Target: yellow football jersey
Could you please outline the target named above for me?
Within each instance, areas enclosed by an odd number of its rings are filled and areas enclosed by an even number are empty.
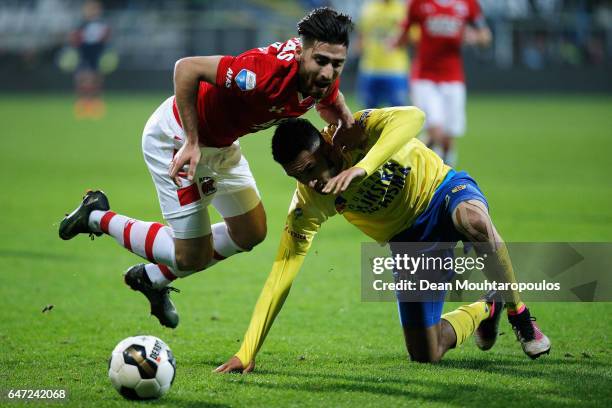
[[[396,107],[360,111],[355,114],[356,125],[364,128],[368,140],[362,149],[351,151],[344,156],[344,168],[356,166],[366,169],[367,177],[359,183],[353,183],[348,190],[337,196],[321,194],[298,182],[287,220],[287,232],[293,236],[300,251],[305,253],[319,225],[330,216],[339,214],[376,241],[385,242],[411,225],[420,213],[425,210],[435,191],[450,169],[438,156],[415,137],[422,125],[424,117],[421,111],[414,107]],[[329,140],[333,131],[327,127],[322,133],[323,137]],[[379,150],[373,147],[380,143]]]
[[[408,51],[404,48],[397,48],[391,49],[390,44],[392,40],[398,36],[401,30],[400,26],[406,14],[406,7],[404,2],[394,0],[386,1],[375,0],[366,3],[362,9],[361,17],[358,23],[358,28],[362,43],[362,54],[360,62],[360,70],[367,73],[378,74],[408,74],[409,64]]]
[[[343,156],[344,168],[355,166],[363,168],[367,175],[361,182],[352,184],[347,191],[337,196],[320,194],[299,182],[295,191],[278,251],[269,276],[257,302],[249,327],[237,356],[245,367],[254,357],[260,348],[276,316],[280,310],[315,235],[324,220],[336,214],[341,214],[352,224],[377,241],[385,242],[411,225],[414,221],[427,207],[437,188],[442,182],[450,169],[437,155],[416,138],[424,122],[424,113],[416,107],[396,107],[360,111],[355,114],[355,125],[365,130],[366,140],[361,148],[349,151]],[[321,133],[328,142],[335,129],[328,127]]]

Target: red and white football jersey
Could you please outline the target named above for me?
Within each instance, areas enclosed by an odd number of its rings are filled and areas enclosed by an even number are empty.
[[[267,47],[253,49],[236,56],[224,56],[220,61],[217,72],[216,86],[204,81],[200,82],[197,100],[197,108],[199,120],[199,137],[202,144],[213,147],[222,147],[230,145],[241,136],[273,126],[285,118],[302,116],[317,103],[325,105],[333,104],[339,92],[339,80],[335,81],[330,87],[326,96],[319,101],[311,97],[302,98],[298,90],[298,63],[295,59],[295,50],[300,44],[299,38],[293,38],[284,43],[277,42]],[[180,125],[180,120],[175,100],[173,106],[174,116]]]
[[[407,25],[417,24],[420,28],[421,36],[417,49],[417,53],[412,65],[411,78],[416,79],[428,79],[436,82],[455,81],[464,81],[464,76],[461,52],[461,46],[466,23],[474,23],[483,18],[481,10],[477,0],[411,0],[408,9]]]

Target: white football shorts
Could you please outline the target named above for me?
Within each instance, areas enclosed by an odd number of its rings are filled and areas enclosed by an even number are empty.
[[[411,82],[412,96],[412,103],[424,111],[426,115],[426,128],[434,126],[441,127],[448,134],[453,137],[459,137],[464,134],[466,125],[466,115],[465,111],[466,99],[466,90],[464,82],[435,82],[428,80],[415,79]]]
[[[149,170],[156,188],[163,217],[171,227],[176,238],[185,239],[201,237],[211,233],[211,225],[207,207],[211,204],[225,218],[244,214],[256,207],[260,201],[260,196],[247,161],[241,152],[238,142],[224,148],[201,147],[201,159],[197,167],[193,183],[189,183],[186,178],[181,178],[182,186],[178,188],[168,174],[171,160],[183,144],[186,137],[184,132],[175,119],[172,108],[174,97],[170,97],[159,106],[146,123],[143,133],[142,144],[144,159]]]

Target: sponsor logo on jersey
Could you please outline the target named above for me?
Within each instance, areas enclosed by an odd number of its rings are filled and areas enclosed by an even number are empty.
[[[404,188],[406,183],[406,179],[411,171],[411,167],[404,167],[397,163],[392,161],[388,161],[382,166],[371,176],[363,180],[356,191],[347,193],[350,195],[346,204],[346,208],[342,208],[343,211],[360,212],[358,213],[372,214],[389,207],[394,200]],[[338,202],[336,202],[336,208],[338,208]]]
[[[269,109],[269,112],[273,113],[277,113],[282,114],[285,108],[286,107],[278,107],[275,105]]]
[[[230,88],[234,72],[233,71],[231,68],[228,68],[226,75],[225,87],[228,88]]]
[[[201,190],[204,195],[207,196],[214,194],[217,190],[214,179],[210,177],[200,177],[199,180],[201,184]]]
[[[238,87],[243,91],[249,91],[254,89],[256,85],[256,74],[251,71],[246,69],[242,69],[235,77],[235,81]]]
[[[467,185],[466,184],[462,184],[455,187],[451,190],[452,193],[456,193],[465,189],[466,189]]]
[[[286,225],[285,227],[285,231],[292,237],[296,239],[306,241],[307,239],[306,235],[301,233],[299,233],[289,229],[289,226]]]
[[[431,35],[443,37],[454,37],[458,35],[462,27],[462,20],[454,16],[444,15],[439,16],[432,16],[427,19],[425,25],[427,30]]]

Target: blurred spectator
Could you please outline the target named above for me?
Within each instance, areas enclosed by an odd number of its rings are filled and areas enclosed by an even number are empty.
[[[75,105],[75,117],[80,118],[92,118],[97,119],[103,117],[105,113],[105,106],[102,96],[103,76],[100,70],[100,60],[110,37],[110,27],[102,18],[103,9],[101,4],[95,0],[87,0],[82,7],[83,20],[77,29],[71,33],[70,38],[71,43],[79,52],[79,65],[75,74],[75,82],[77,98]]]
[[[526,45],[522,49],[522,63],[528,68],[532,70],[542,70],[545,66],[546,55],[545,36],[542,34],[536,34],[528,39]]]
[[[605,61],[605,52],[604,41],[598,36],[592,33],[587,40],[586,49],[586,59],[590,64],[595,65],[602,65]]]
[[[577,41],[573,35],[569,33],[562,36],[560,45],[559,50],[559,54],[561,62],[565,65],[572,66],[577,66],[581,64],[582,60],[581,55],[581,51],[577,45]]]

